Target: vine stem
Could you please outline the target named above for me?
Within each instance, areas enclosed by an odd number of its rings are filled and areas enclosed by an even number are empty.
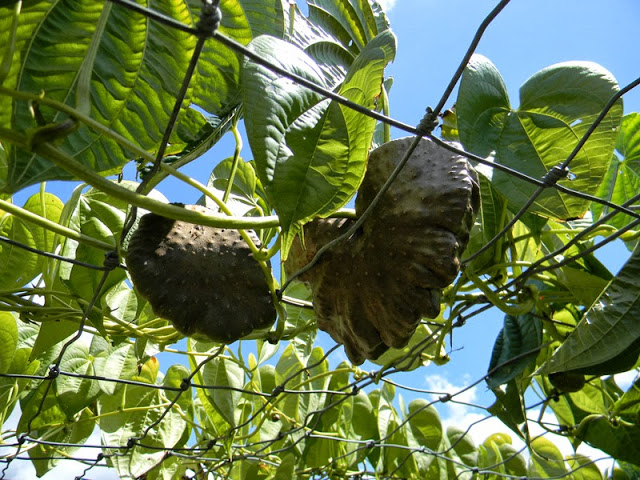
[[[145,209],[158,215],[177,220],[181,220],[196,224],[220,228],[247,229],[261,229],[279,226],[279,220],[278,216],[254,217],[240,217],[221,215],[211,215],[189,210],[173,205],[167,204],[137,193],[120,186],[116,183],[101,176],[56,147],[47,142],[35,144],[32,150],[91,186],[117,199],[128,203],[136,207]],[[20,148],[27,148],[26,135],[0,128],[0,138],[4,138]]]
[[[76,231],[40,216],[7,201],[0,199],[0,209],[13,215],[23,220],[27,221],[45,229],[61,235],[68,238],[87,245],[93,247],[107,251],[113,250],[114,246],[105,242],[93,238]]]
[[[113,140],[136,156],[139,156],[148,161],[154,162],[155,156],[143,149],[133,142],[129,140],[76,109],[59,101],[53,100],[38,94],[17,91],[0,86],[0,94],[6,95],[16,99],[36,102],[40,104],[45,105],[62,112],[72,117],[75,121],[79,121],[102,135]],[[0,136],[6,136],[5,132],[9,132],[9,136],[5,138],[7,141],[12,142],[11,136],[17,133],[10,130],[4,129],[0,129]]]
[[[238,163],[240,160],[240,155],[242,148],[243,144],[241,136],[239,131],[237,127],[237,121],[233,123],[231,130],[233,134],[236,144],[234,151],[233,160],[231,169],[227,184],[223,197],[223,202],[227,202],[233,186],[238,167]]]
[[[508,315],[515,316],[521,315],[530,312],[534,304],[533,299],[529,298],[528,301],[521,305],[511,306],[505,302],[493,291],[476,275],[469,271],[465,271],[464,275],[483,293],[492,304]]]

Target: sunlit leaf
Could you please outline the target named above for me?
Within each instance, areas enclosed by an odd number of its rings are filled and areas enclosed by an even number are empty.
[[[0,289],[18,288],[27,284],[35,278],[42,270],[45,260],[42,256],[10,244],[0,241]],[[53,233],[33,223],[0,211],[4,216],[0,221],[0,235],[10,240],[34,249],[50,252],[55,250]],[[63,206],[62,202],[54,195],[47,193],[42,194],[38,193],[30,197],[25,203],[23,209],[54,222],[58,222]]]
[[[337,103],[331,102],[260,65],[245,62],[242,79],[245,93],[247,131],[258,169],[258,173],[283,226],[282,251],[284,258],[301,225],[315,216],[326,216],[345,204],[356,191],[364,174],[368,149],[371,144],[375,121]],[[372,39],[351,66],[339,93],[358,104],[372,108],[375,97],[379,94],[384,67],[395,56],[395,38],[389,30]],[[324,86],[323,77],[315,62],[303,52],[289,44],[267,37],[260,37],[252,42],[251,47],[259,55],[276,63],[286,70],[299,74],[319,85]]]
[[[640,189],[640,113],[630,113],[623,117],[616,140],[616,150],[618,154],[613,156],[609,170],[604,178],[597,195],[616,204],[623,204],[635,197]],[[610,219],[607,223],[621,229],[634,219],[627,215],[619,214]],[[610,207],[594,203],[591,208],[595,219],[610,213]]]
[[[574,371],[580,373],[601,375],[626,371],[636,363],[640,349],[640,331],[637,320],[640,310],[640,249],[637,249],[605,291],[586,313],[574,331],[556,351],[552,357],[540,368],[539,373],[548,373],[566,371]]]
[[[607,415],[591,415],[583,420],[578,427],[576,436],[590,445],[599,449],[617,459],[637,464],[640,457],[640,426],[636,423],[631,423],[617,418],[614,423],[610,420]]]
[[[94,402],[101,392],[99,382],[85,376],[93,376],[97,373],[94,365],[96,361],[103,361],[107,353],[104,348],[107,344],[104,339],[97,337],[102,347],[99,351],[93,351],[91,355],[89,346],[83,342],[76,341],[67,348],[61,362],[60,367],[62,371],[71,373],[75,375],[59,375],[54,384],[57,397],[64,412],[71,417]]]
[[[226,421],[232,426],[238,425],[240,418],[240,411],[238,407],[241,395],[240,391],[244,385],[244,373],[241,367],[233,360],[220,357],[217,357],[205,364],[202,370],[202,378],[206,385],[213,385],[217,387],[212,390],[206,390],[206,393],[211,396],[212,403]]]
[[[425,447],[432,451],[437,451],[442,440],[443,430],[443,426],[437,411],[434,406],[424,399],[416,399],[411,402],[408,409],[409,425],[412,431],[414,437],[420,445]]]
[[[566,467],[564,463],[564,457],[558,448],[548,439],[544,437],[536,437],[531,442],[531,457],[529,461],[528,474],[531,476],[546,477],[544,478],[562,476],[566,474]]]
[[[172,448],[179,444],[187,427],[186,422],[175,407],[169,409],[169,401],[163,391],[135,385],[126,385],[113,395],[103,395],[98,402],[100,417],[99,421],[103,442],[107,445],[126,446],[130,438],[140,438],[140,442],[149,447],[134,446],[128,454],[123,456],[115,455],[111,457],[111,461],[118,474],[123,477],[139,477],[153,468],[163,460],[165,448]],[[150,425],[160,422],[152,429]],[[166,415],[160,420],[167,409]]]
[[[420,324],[416,329],[408,344],[403,348],[398,349],[390,348],[378,358],[371,361],[373,363],[384,366],[393,364],[396,368],[406,371],[411,371],[424,366],[428,366],[434,358],[441,359],[447,358],[445,348],[441,347],[440,351],[436,351],[438,344],[437,337],[429,326],[425,324]]]
[[[598,467],[590,458],[583,455],[576,455],[566,459],[569,467],[572,471],[571,475],[576,480],[602,480],[603,476]]]
[[[484,157],[492,155],[497,162],[540,180],[550,169],[564,161],[613,95],[618,91],[618,85],[610,73],[598,65],[590,62],[567,62],[545,68],[528,79],[520,89],[520,106],[516,109],[511,107],[503,80],[495,66],[482,55],[474,55],[466,69],[461,82],[456,108],[460,138],[467,150]],[[614,146],[616,130],[622,116],[622,103],[618,102],[609,112],[571,163],[570,168],[575,180],[560,180],[560,184],[588,193],[595,194],[609,166]],[[566,220],[583,216],[589,205],[588,201],[547,189],[535,201],[530,211],[544,216]],[[491,182],[509,201],[510,208],[518,210],[536,190],[535,186],[496,169]]]

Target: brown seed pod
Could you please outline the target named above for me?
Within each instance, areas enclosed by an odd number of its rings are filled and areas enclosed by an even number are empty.
[[[155,314],[172,322],[176,329],[187,336],[223,343],[231,343],[256,329],[268,327],[275,321],[276,313],[263,271],[253,257],[249,247],[237,230],[209,227],[170,219],[150,213],[143,216],[129,243],[126,260],[129,273],[136,289],[151,305]],[[205,212],[211,211],[204,207],[187,205],[188,209]],[[253,232],[249,232],[254,242],[259,243]]]
[[[319,263],[299,278],[311,287],[319,328],[328,332],[337,343],[343,343],[348,356],[355,365],[367,359],[376,359],[390,347],[401,348],[407,345],[422,317],[436,318],[439,314],[442,289],[454,280],[459,270],[459,258],[467,244],[475,213],[479,207],[479,188],[476,174],[465,157],[455,155],[427,139],[422,139],[409,161],[358,232],[349,239],[326,252]],[[356,199],[356,214],[361,215],[377,194],[414,139],[402,138],[388,143],[371,152],[368,169]],[[313,221],[304,227],[304,244],[295,241],[286,264],[286,271],[291,274],[310,261],[319,248],[346,231],[354,220],[330,219]]]

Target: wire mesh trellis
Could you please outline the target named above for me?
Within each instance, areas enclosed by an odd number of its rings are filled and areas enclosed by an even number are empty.
[[[40,447],[50,455],[43,460],[72,459],[87,466],[80,478],[87,478],[106,461],[113,463],[138,451],[153,457],[155,465],[173,462],[184,464],[192,478],[227,478],[235,465],[244,464],[293,472],[293,462],[287,470],[288,455],[312,439],[334,444],[328,463],[295,472],[309,478],[404,478],[403,465],[426,458],[453,466],[454,478],[467,478],[472,475],[493,475],[509,478],[523,477],[503,468],[528,448],[512,449],[509,455],[487,465],[470,466],[460,460],[455,447],[468,435],[472,425],[445,448],[398,444],[396,433],[409,425],[412,418],[424,414],[435,405],[462,404],[484,412],[478,423],[500,416],[489,407],[468,404],[458,398],[496,371],[548,347],[543,345],[496,366],[484,377],[454,393],[427,391],[390,380],[415,363],[421,364],[420,355],[436,345],[445,325],[434,322],[429,335],[411,347],[406,354],[372,372],[350,369],[353,379],[336,388],[323,380],[337,345],[321,355],[311,356],[308,363],[281,373],[282,379],[270,388],[250,384],[241,386],[203,382],[202,370],[213,362],[225,362],[233,352],[225,347],[199,353],[201,360],[189,354],[190,372],[185,369],[162,384],[66,371],[63,367],[64,354],[87,332],[97,333],[86,325],[111,270],[124,268],[114,252],[108,252],[103,265],[95,265],[30,247],[5,237],[0,237],[4,243],[83,268],[104,271],[92,297],[84,307],[79,319],[79,329],[52,358],[45,375],[1,373],[0,377],[29,383],[38,400],[34,409],[23,413],[27,418],[23,433],[3,432],[0,462],[5,464],[0,478],[6,478],[13,462],[40,460],[28,452]],[[493,292],[505,301],[523,292],[527,278],[581,259],[634,228],[640,223],[640,217],[634,207],[637,197],[620,204],[568,188],[557,183],[568,175],[571,162],[610,110],[622,96],[640,83],[640,77],[613,96],[571,153],[542,178],[538,179],[470,153],[442,140],[432,133],[443,109],[486,28],[510,1],[502,0],[483,22],[445,92],[435,109],[429,109],[418,127],[412,127],[355,103],[302,77],[283,70],[218,31],[220,16],[217,2],[205,2],[200,23],[194,28],[127,0],[109,0],[114,4],[136,11],[155,21],[197,37],[198,41],[153,165],[138,188],[137,193],[146,193],[153,178],[162,168],[162,161],[201,51],[206,41],[217,41],[257,63],[351,109],[416,136],[416,140],[426,136],[441,146],[476,162],[502,171],[538,187],[529,200],[484,247],[465,260],[467,264],[506,235],[545,189],[552,189],[608,207],[611,212],[584,228],[566,243],[533,262],[527,269]],[[70,441],[51,441],[37,419],[48,410],[48,395],[57,380],[63,377],[129,386],[157,396],[157,401],[142,409],[150,413],[139,434],[130,436],[120,444],[89,444]],[[184,416],[181,400],[198,398],[197,391],[237,393],[236,401],[245,396],[256,401],[246,419],[223,429],[193,425],[194,430],[219,432],[210,438],[205,435],[189,446],[173,448],[148,439],[173,415]],[[326,434],[321,428],[325,418],[334,418],[336,410],[377,385],[382,385],[380,396],[393,398],[393,388],[431,398],[405,416],[394,418],[386,432],[377,439],[338,437]],[[557,260],[584,238],[592,236],[615,215],[626,215],[634,220],[590,247]],[[269,423],[284,424],[278,404],[290,399],[307,404],[300,419],[286,419],[287,430],[281,429],[273,436],[262,438],[259,430]],[[493,306],[491,295],[480,295],[459,309],[450,319],[452,329]],[[16,312],[24,311],[27,322],[39,306],[32,297],[40,292],[37,288],[25,288],[2,301]],[[394,451],[396,460],[382,475],[364,454],[376,451]],[[523,407],[524,412],[536,411],[563,396],[556,391],[550,395],[541,391],[541,401]],[[321,250],[306,268],[311,268],[325,252],[352,235],[358,225]],[[565,433],[562,424],[549,424],[540,417],[527,420],[544,426],[546,433]],[[377,195],[380,199],[405,164],[401,162]],[[590,459],[557,476],[569,476],[600,459]],[[69,448],[76,447],[96,451],[95,455],[76,456]],[[125,238],[135,219],[135,207],[122,232],[121,241]],[[138,377],[144,377],[144,368],[153,368],[153,359],[138,366]],[[281,288],[282,301],[288,301],[283,294],[296,278],[294,274]],[[362,222],[376,207],[375,200],[357,221]],[[79,315],[76,309],[61,309],[58,315]],[[359,470],[346,469],[358,457]],[[308,309],[304,303],[297,308]]]

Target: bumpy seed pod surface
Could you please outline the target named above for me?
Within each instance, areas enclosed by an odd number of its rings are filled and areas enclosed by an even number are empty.
[[[401,348],[406,345],[423,317],[435,318],[439,314],[442,289],[454,280],[459,270],[459,258],[467,244],[475,213],[479,207],[479,189],[476,174],[465,157],[455,155],[427,139],[422,139],[408,162],[357,233],[325,254],[319,264],[300,278],[312,288],[314,305],[319,326],[345,347],[346,354],[355,365],[367,359],[376,359],[390,347]],[[392,141],[371,152],[368,169],[356,199],[356,212],[359,217],[377,194],[412,142],[412,137]],[[354,220],[315,220],[304,227],[304,248],[298,240],[293,246],[286,267],[291,274],[308,262],[321,247],[348,229]]]
[[[187,336],[223,343],[231,343],[256,329],[268,327],[275,321],[276,313],[264,274],[249,247],[237,230],[203,226],[170,219],[150,213],[143,216],[137,229],[131,238],[126,259],[128,270],[134,285],[142,297],[148,300],[155,314],[172,322],[176,329]],[[185,208],[207,212],[206,207],[186,205]],[[248,232],[257,245],[258,240],[254,232]]]

